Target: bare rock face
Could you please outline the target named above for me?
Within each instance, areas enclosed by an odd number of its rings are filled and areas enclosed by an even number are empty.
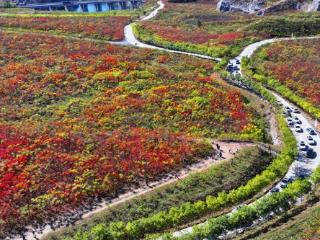
[[[238,12],[253,13],[259,11],[263,7],[265,0],[220,0],[217,6],[217,9],[222,12]]]
[[[271,6],[263,9],[257,12],[257,15],[263,15],[267,13],[278,12],[284,11],[289,9],[293,9],[298,10],[300,9],[300,2],[299,4],[298,0],[282,0],[278,2],[278,3]]]

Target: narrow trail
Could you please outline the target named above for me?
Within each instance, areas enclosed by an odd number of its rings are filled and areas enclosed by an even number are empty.
[[[174,53],[183,54],[187,55],[216,61],[220,61],[222,59],[199,54],[180,51],[173,50],[159,47],[144,43],[140,41],[135,37],[133,32],[132,23],[124,27],[125,40],[120,42],[107,42],[112,44],[144,48],[152,49]],[[39,229],[35,229],[31,227],[29,232],[25,233],[24,237],[19,236],[12,238],[7,239],[21,240],[19,239],[25,240],[40,239],[46,235],[60,229],[61,228],[53,229],[48,225],[43,228]],[[117,198],[114,202],[110,203],[106,203],[102,206],[87,213],[82,215],[82,219],[89,217],[96,213],[101,211],[110,206],[110,204],[115,205],[137,196],[144,194],[149,191],[152,191],[153,189],[148,189],[140,188],[141,191],[137,191],[132,195],[128,195],[121,198]],[[277,41],[292,40],[292,38],[283,38],[279,39],[275,38],[276,39],[269,39],[258,42],[250,45],[245,48],[237,58],[240,60],[244,57],[250,57],[260,46]],[[164,3],[162,1],[158,1],[159,6],[155,9],[148,15],[142,18],[140,21],[146,21],[151,19],[157,15],[159,11],[165,7]],[[213,164],[210,158],[209,162],[203,163],[203,162],[198,166],[193,166],[193,171],[198,171],[207,168]],[[320,147],[317,146],[317,150],[316,151],[318,155],[317,159],[313,163],[308,166],[311,171],[320,164],[319,155],[320,157]],[[273,93],[277,98],[280,101],[286,106],[296,107],[288,102],[278,94]],[[184,229],[174,233],[175,236],[180,236],[192,231],[192,227]],[[156,185],[157,187],[172,183],[173,179],[166,179],[163,183]],[[305,127],[312,127],[312,126],[307,119],[303,117],[303,122]],[[307,39],[320,38],[318,37],[303,37],[299,38],[294,39]],[[185,172],[180,176],[183,178],[190,174],[190,172]],[[296,133],[295,135],[298,143],[301,139]],[[288,172],[289,175],[293,173],[293,167]],[[238,145],[238,149],[239,149],[245,146]],[[318,136],[317,142],[320,143],[320,139]],[[234,145],[232,149],[237,149]],[[60,227],[64,229],[64,226]]]
[[[218,164],[224,161],[228,161],[234,157],[235,153],[244,148],[249,147],[255,146],[257,145],[253,143],[239,142],[227,142],[215,141],[215,144],[219,144],[222,155],[222,157],[215,155],[206,159],[202,159],[198,162],[181,169],[180,171],[173,174],[169,174],[157,181],[151,182],[147,185],[145,185],[135,189],[131,189],[128,191],[109,201],[104,200],[98,204],[96,208],[90,211],[85,211],[80,214],[82,218],[73,224],[78,224],[82,221],[88,219],[93,215],[103,211],[110,207],[115,206],[127,201],[136,197],[141,196],[156,190],[161,187],[172,184],[181,180],[189,176],[194,173],[206,170],[214,165]],[[49,224],[40,229],[35,229],[30,226],[30,231],[25,233],[25,239],[29,240],[34,239],[40,239],[45,236],[53,232],[67,227],[66,225],[62,225],[53,229]],[[19,240],[23,240],[23,237],[17,236],[12,239]],[[263,149],[263,146],[258,146],[258,147]],[[216,149],[214,144],[212,148]]]

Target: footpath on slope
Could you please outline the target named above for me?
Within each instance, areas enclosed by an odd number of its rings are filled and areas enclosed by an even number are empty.
[[[172,184],[185,178],[194,173],[206,170],[216,164],[220,163],[224,161],[228,161],[233,158],[236,153],[240,150],[247,147],[256,146],[256,144],[247,142],[232,142],[214,141],[213,147],[216,154],[206,159],[202,159],[198,162],[186,167],[182,169],[178,172],[169,174],[163,178],[155,182],[151,182],[147,185],[139,187],[140,188],[131,189],[115,198],[110,201],[105,201],[99,202],[96,208],[88,212],[83,212],[79,213],[79,220],[73,223],[78,225],[82,221],[89,218],[95,214],[101,212],[110,207],[112,207],[134,198],[146,194],[166,185]],[[30,227],[29,231],[25,233],[24,237],[20,236],[16,236],[13,238],[9,238],[7,239],[21,240],[25,239],[29,240],[36,239],[40,239],[45,236],[53,232],[67,227],[66,223],[69,223],[64,221],[63,223],[58,221],[55,228],[51,227],[56,224],[47,225],[40,229],[35,229]],[[217,143],[219,146],[219,151],[216,147]],[[221,152],[221,156],[219,156],[219,152]]]

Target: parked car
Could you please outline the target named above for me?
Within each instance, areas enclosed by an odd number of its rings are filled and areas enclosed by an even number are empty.
[[[301,125],[302,124],[301,120],[295,120],[294,123],[297,124]]]
[[[286,111],[291,113],[292,111],[293,110],[289,107],[285,107]]]
[[[294,181],[294,178],[292,177],[286,177],[281,181],[285,183],[290,183]]]
[[[314,152],[312,148],[309,147],[307,151],[306,152],[306,157],[309,158],[315,158],[316,156],[316,152]]]
[[[316,135],[316,133],[313,129],[311,130],[310,130],[309,134],[312,135]]]
[[[237,66],[234,66],[233,69],[237,71],[241,69]]]
[[[286,188],[288,184],[289,183],[281,182],[280,185],[281,188]]]
[[[275,187],[271,189],[270,192],[272,193],[279,192],[279,188]]]
[[[296,132],[301,133],[303,132],[303,130],[299,125],[295,125],[295,127],[294,127]]]
[[[240,60],[238,59],[236,59],[236,64],[240,64]]]
[[[300,112],[296,107],[293,111],[294,113],[299,114]]]
[[[291,113],[288,111],[284,111],[283,114],[285,117],[292,117]]]
[[[306,129],[309,134],[312,135],[317,135],[314,129],[310,128],[308,128]]]
[[[309,135],[307,138],[308,142],[309,145],[313,145],[313,146],[317,144],[316,141],[312,138],[313,137]]]
[[[311,175],[311,171],[307,170],[309,169],[304,169],[302,168],[296,172],[295,173],[296,177],[301,179],[305,179],[307,177]]]
[[[304,141],[301,141],[299,145],[299,150],[304,151],[305,151],[309,148],[308,147],[305,143]]]

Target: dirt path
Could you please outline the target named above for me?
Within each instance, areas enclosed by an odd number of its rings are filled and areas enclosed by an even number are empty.
[[[237,152],[243,148],[253,146],[256,144],[250,143],[233,142],[227,143],[228,142],[214,141],[213,147],[218,153],[219,151],[216,144],[220,147],[221,157],[217,154],[209,158],[200,160],[199,162],[191,165],[181,170],[175,174],[171,174],[158,181],[149,183],[149,186],[143,186],[137,189],[132,189],[131,191],[119,196],[119,197],[114,199],[111,203],[105,203],[105,205],[89,213],[83,215],[83,219],[89,218],[96,213],[102,211],[107,208],[111,207],[124,202],[128,200],[144,194],[148,193],[152,191],[156,188],[162,187],[173,183],[183,179],[189,176],[190,174],[198,172],[203,171],[214,165],[223,161],[227,161],[234,157]]]
[[[215,155],[206,159],[202,159],[198,162],[180,170],[180,171],[174,174],[169,174],[160,180],[154,182],[150,182],[148,187],[145,185],[135,189],[131,189],[125,193],[120,195],[116,198],[111,201],[104,201],[98,204],[97,208],[88,212],[83,214],[79,213],[77,214],[81,215],[81,219],[75,222],[75,224],[80,224],[84,220],[91,218],[92,216],[105,210],[108,208],[113,207],[129,200],[149,193],[161,187],[169,185],[181,180],[189,176],[190,174],[206,170],[207,169],[216,164],[232,159],[237,152],[242,149],[246,147],[256,146],[254,143],[246,142],[232,142],[214,141],[212,145],[215,150]],[[67,227],[65,226],[61,226],[54,230],[48,225],[42,230],[38,234],[31,231],[26,234],[26,239],[42,238],[48,234],[58,230]],[[22,239],[21,237],[16,237],[15,240]]]

